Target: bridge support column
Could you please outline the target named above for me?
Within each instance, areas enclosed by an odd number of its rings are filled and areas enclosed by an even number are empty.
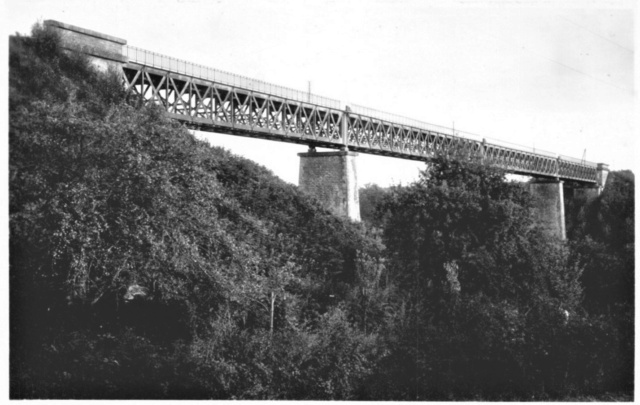
[[[597,166],[597,181],[599,188],[598,195],[601,193],[604,188],[606,184],[606,182],[609,172],[609,168],[608,164],[602,163],[598,163]]]
[[[563,182],[558,180],[545,180],[539,179],[529,184],[530,191],[534,198],[534,204],[535,214],[541,227],[551,235],[555,236],[562,240],[566,240],[565,215],[563,189]]]
[[[345,150],[333,152],[317,152],[311,147],[308,153],[299,153],[300,159],[299,186],[302,191],[314,196],[336,215],[347,217],[355,221],[360,221],[360,213],[356,166],[355,158],[359,154]]]

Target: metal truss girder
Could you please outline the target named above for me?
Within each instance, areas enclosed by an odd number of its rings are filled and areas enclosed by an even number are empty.
[[[364,115],[241,88],[137,64],[131,63],[123,66],[122,79],[128,97],[136,97],[147,103],[161,105],[171,117],[197,129],[216,131],[251,137],[261,137],[283,141],[335,148],[344,147],[360,152],[386,155],[407,159],[427,161],[438,155],[455,156],[480,156],[485,162],[515,173],[558,178],[593,183],[597,182],[597,172],[595,167],[589,165],[456,136],[432,130],[414,127]]]

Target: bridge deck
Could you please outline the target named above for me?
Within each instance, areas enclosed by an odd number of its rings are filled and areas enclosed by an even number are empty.
[[[290,142],[330,148],[348,147],[352,151],[426,161],[440,154],[480,155],[487,161],[512,173],[591,183],[597,183],[597,165],[593,163],[493,141],[488,142],[481,138],[446,128],[355,106],[342,108],[339,101],[251,79],[125,45],[124,52],[129,62],[123,65],[123,75],[129,92],[164,107],[169,115],[195,129]]]

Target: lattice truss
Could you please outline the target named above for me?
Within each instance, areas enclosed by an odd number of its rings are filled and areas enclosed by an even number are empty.
[[[566,179],[595,182],[597,177],[596,167],[583,163],[575,162],[519,150],[480,141],[399,124],[358,114],[349,113],[347,132],[348,145],[351,149],[402,157],[430,159],[438,155],[444,155],[461,157],[482,156],[485,162],[498,166],[510,172],[527,175],[541,175]]]
[[[355,150],[369,151],[375,153],[394,155],[401,157],[408,157],[428,159],[440,155],[461,156],[478,154],[481,149],[481,143],[464,138],[416,128],[358,114],[349,113],[347,132],[347,138],[349,147]]]
[[[133,64],[123,66],[123,81],[129,94],[146,102],[161,105],[172,118],[182,121],[191,127],[206,131],[228,133],[336,148],[346,146],[351,150],[426,161],[438,155],[459,156],[482,156],[486,162],[501,167],[510,172],[527,175],[537,175],[589,182],[597,182],[597,168],[583,163],[538,154],[396,123],[362,115],[271,95]]]
[[[207,131],[240,134],[257,137],[276,138],[292,142],[312,143],[317,145],[340,146],[343,142],[340,129],[342,117],[342,111],[243,89],[159,70],[127,64],[123,69],[124,84],[129,94],[141,98],[146,102],[161,105],[171,117],[185,122],[190,126]]]
[[[508,171],[520,174],[534,174],[557,177],[558,171],[557,158],[548,157],[548,156],[525,152],[506,147],[489,144],[485,144],[485,158],[487,162],[501,167]]]
[[[558,170],[560,179],[569,179],[573,180],[584,181],[597,182],[597,167],[595,167],[581,163],[573,162],[559,158],[558,163],[559,168]]]
[[[564,180],[574,180],[592,182],[597,182],[597,167],[586,163],[570,161],[560,158],[555,158],[544,155],[538,154],[486,143],[484,146],[484,152],[485,160],[490,163],[501,167],[510,172],[527,175],[542,175],[550,177],[555,177]]]

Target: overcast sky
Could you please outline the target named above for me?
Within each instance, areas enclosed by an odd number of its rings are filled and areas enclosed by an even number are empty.
[[[634,97],[634,1],[625,1],[385,1],[240,1],[168,0],[164,1],[100,0],[5,0],[5,34],[28,33],[32,24],[39,20],[53,19],[126,39],[129,45],[305,91],[310,80],[313,93],[382,110],[457,129],[578,158],[586,152],[586,160],[609,163],[613,170],[634,169]],[[307,150],[305,146],[198,132],[209,141],[261,163],[287,181],[297,184],[299,159],[296,154]],[[359,154],[358,161],[359,185],[373,182],[384,185],[415,180],[422,163]]]

